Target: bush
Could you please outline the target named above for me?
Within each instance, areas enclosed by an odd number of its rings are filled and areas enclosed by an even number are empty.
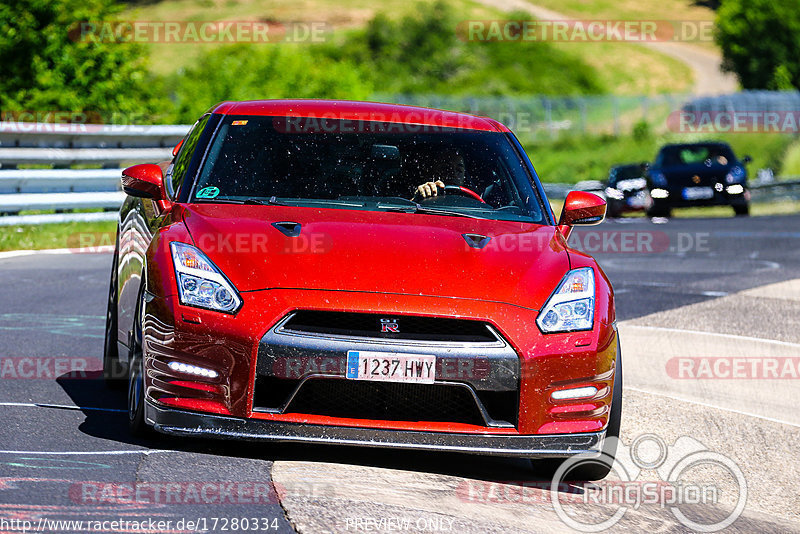
[[[744,89],[779,89],[800,88],[800,11],[795,0],[724,0],[718,12],[716,22],[717,29],[716,40],[723,52],[723,69],[736,73]]]
[[[0,79],[0,107],[5,111],[30,111],[34,112],[57,111],[82,112],[91,117],[116,113],[132,115],[144,115],[154,113],[158,107],[156,85],[147,70],[145,50],[139,45],[132,43],[101,42],[96,39],[84,39],[77,31],[79,22],[96,22],[110,20],[119,9],[112,0],[13,0],[0,2],[0,20],[4,21],[0,35],[0,63],[4,72]]]
[[[222,47],[209,52],[197,66],[177,75],[173,80],[175,104],[171,113],[174,122],[192,122],[209,107],[221,101],[278,98],[335,98],[366,99],[372,92],[372,87],[359,67],[347,60],[335,61],[313,53],[302,47],[261,45],[257,47],[241,44]]]

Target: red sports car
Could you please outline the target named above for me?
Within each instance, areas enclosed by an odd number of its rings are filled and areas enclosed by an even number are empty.
[[[605,201],[590,193],[570,192],[557,223],[536,173],[516,137],[498,121],[453,112],[366,102],[282,100],[221,103],[204,114],[173,152],[172,162],[131,166],[123,172],[122,185],[128,196],[121,209],[108,301],[104,373],[110,385],[127,380],[130,426],[135,433],[153,429],[173,435],[448,451],[550,460],[550,466],[580,453],[614,455],[621,414],[621,365],[611,284],[594,259],[567,246],[572,225],[600,223],[605,214]],[[604,477],[609,467],[601,464],[582,473],[588,478]]]

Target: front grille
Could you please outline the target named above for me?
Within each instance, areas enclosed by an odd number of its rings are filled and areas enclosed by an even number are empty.
[[[351,337],[425,341],[434,341],[487,343],[498,342],[498,338],[486,323],[478,321],[436,317],[422,317],[402,315],[317,311],[297,311],[282,327],[284,331],[308,334],[338,335]]]
[[[395,421],[410,421],[456,422],[478,425],[485,425],[471,393],[465,387],[446,385],[386,383],[333,379],[311,379],[304,384],[284,412],[320,415],[335,417]]]

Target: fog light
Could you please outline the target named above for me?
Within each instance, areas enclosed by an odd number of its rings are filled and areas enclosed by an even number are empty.
[[[740,184],[736,184],[728,186],[727,186],[726,190],[728,194],[740,194],[744,192],[744,187]]]
[[[576,388],[558,390],[551,393],[551,399],[555,401],[586,398],[592,397],[596,395],[598,391],[598,388],[594,386],[585,386]]]
[[[657,188],[652,190],[651,191],[651,197],[654,198],[666,198],[670,195],[668,191],[664,189]]]
[[[171,370],[188,374],[210,378],[215,378],[219,375],[216,371],[192,365],[174,361],[171,361],[168,365]]]

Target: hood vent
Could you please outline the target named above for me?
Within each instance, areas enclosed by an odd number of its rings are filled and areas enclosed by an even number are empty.
[[[296,222],[276,222],[271,225],[280,231],[285,235],[289,237],[296,237],[300,235],[301,231],[301,224]]]
[[[492,238],[479,234],[462,234],[462,235],[469,246],[473,248],[480,249],[484,248]]]

